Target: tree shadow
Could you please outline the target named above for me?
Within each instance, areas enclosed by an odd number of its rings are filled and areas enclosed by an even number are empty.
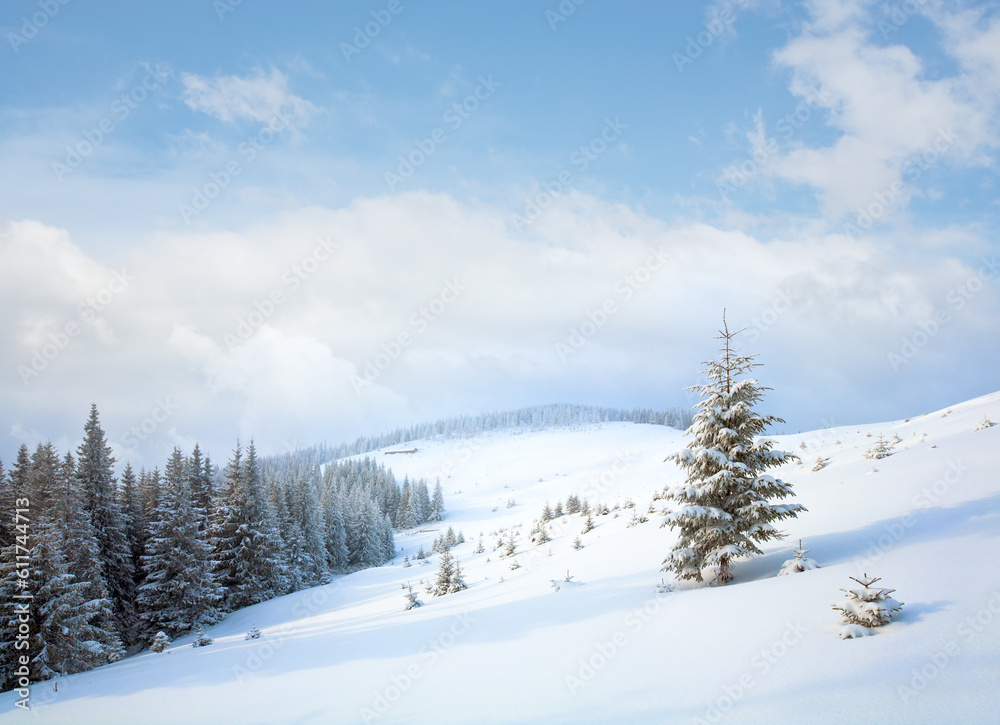
[[[939,506],[914,510],[900,516],[881,520],[857,529],[830,533],[812,537],[802,543],[810,550],[810,556],[822,567],[851,562],[875,564],[889,551],[919,543],[951,539],[955,537],[975,535],[992,538],[1000,536],[1000,492],[953,506]],[[735,577],[731,585],[775,576],[784,562],[792,557],[793,543],[789,542],[779,548],[773,548],[755,559],[738,562],[735,568]],[[804,572],[792,576],[805,576],[810,572]]]

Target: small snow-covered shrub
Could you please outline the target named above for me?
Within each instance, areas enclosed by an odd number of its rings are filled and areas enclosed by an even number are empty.
[[[877,442],[869,449],[864,454],[865,458],[872,459],[881,459],[891,455],[891,446],[880,433]]]
[[[828,458],[818,457],[816,462],[811,470],[815,472],[822,470],[826,466],[830,459]]]
[[[405,595],[406,601],[405,610],[407,611],[422,606],[423,604],[418,598],[417,593],[413,591],[413,586],[407,585],[407,592]]]
[[[663,594],[673,592],[675,588],[672,584],[666,583],[662,577],[660,582],[654,586],[654,593]]]
[[[784,562],[778,575],[788,575],[820,568],[818,564],[813,560],[805,556],[810,550],[803,549],[800,540],[798,549],[794,550],[794,557]]]
[[[251,629],[247,633],[245,636],[245,640],[259,639],[261,636],[261,631],[255,626],[257,625],[252,625]]]
[[[833,605],[832,608],[840,612],[846,624],[872,628],[885,625],[891,620],[894,614],[900,611],[903,604],[890,597],[895,590],[872,587],[880,578],[864,575],[860,578],[850,577],[861,586],[859,588],[843,589],[846,599]]]
[[[989,419],[984,415],[983,419],[976,425],[975,431],[980,431],[985,430],[993,426],[994,422]]]
[[[215,640],[207,635],[199,625],[197,628],[197,635],[192,643],[192,647],[200,647],[207,646],[213,643]]]
[[[158,631],[152,641],[150,647],[151,651],[158,653],[163,652],[170,642],[170,638],[162,631]]]

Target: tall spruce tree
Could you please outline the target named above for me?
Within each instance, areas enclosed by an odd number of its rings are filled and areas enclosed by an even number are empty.
[[[98,543],[89,515],[84,506],[85,499],[72,454],[67,452],[61,462],[58,474],[56,490],[52,495],[49,519],[53,530],[58,536],[68,572],[79,586],[83,600],[82,611],[86,616],[88,646],[91,652],[90,668],[118,660],[125,653],[102,571]]]
[[[227,470],[225,483],[216,510],[216,520],[213,533],[218,579],[224,590],[224,606],[230,611],[264,601],[285,591],[287,586],[282,569],[281,556],[281,541],[265,496],[253,442],[251,441],[244,456],[238,443]]]
[[[146,554],[142,558],[145,580],[139,591],[143,640],[148,641],[161,630],[175,637],[203,624],[211,624],[218,620],[216,606],[220,593],[212,572],[213,562],[205,531],[200,528],[200,521],[191,491],[184,458],[179,448],[175,448],[166,466],[158,505],[150,520]]]
[[[129,601],[129,591],[134,574],[131,567],[131,555],[126,537],[124,519],[117,500],[113,468],[115,461],[100,422],[96,404],[92,404],[90,415],[84,427],[85,437],[78,449],[77,473],[85,496],[84,505],[89,514],[98,541],[100,561],[105,583],[112,604],[119,633],[124,637],[135,629],[136,613]]]
[[[774,416],[760,416],[753,407],[762,400],[764,388],[747,375],[759,364],[753,363],[754,356],[740,355],[733,349],[732,339],[740,331],[730,332],[723,316],[724,325],[719,338],[724,341],[719,361],[710,361],[703,372],[708,383],[691,387],[701,396],[692,425],[685,434],[694,438],[685,449],[668,457],[686,471],[686,482],[667,490],[667,497],[680,505],[663,523],[679,530],[678,540],[664,562],[663,571],[672,571],[681,579],[703,580],[703,568],[715,569],[715,583],[724,584],[731,580],[733,562],[738,558],[762,553],[757,544],[781,537],[771,522],[795,516],[806,509],[798,504],[774,504],[770,501],[793,495],[790,485],[765,473],[770,468],[796,458],[793,454],[775,450],[773,441],[760,437],[769,425],[783,420]]]
[[[443,520],[445,515],[444,500],[442,486],[440,479],[437,479],[435,485],[433,494],[426,520],[433,522],[438,522]],[[426,493],[426,484],[423,489]]]

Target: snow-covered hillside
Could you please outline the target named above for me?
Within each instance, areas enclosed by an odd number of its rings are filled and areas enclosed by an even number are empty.
[[[417,448],[415,453],[374,454],[398,475],[442,477],[448,513],[444,523],[397,534],[398,558],[388,565],[241,610],[207,631],[215,644],[192,649],[189,636],[159,654],[150,652],[89,672],[32,687],[30,715],[14,708],[15,692],[0,695],[1,722],[76,723],[664,723],[997,723],[1000,710],[1000,545],[1000,425],[977,430],[984,416],[1000,423],[1000,392],[901,422],[835,428],[778,438],[779,446],[803,458],[779,471],[809,511],[786,523],[788,538],[757,559],[737,564],[735,581],[722,588],[679,586],[672,592],[659,592],[660,566],[674,539],[653,496],[681,476],[664,457],[686,444],[681,432],[660,426],[614,423],[520,434],[496,432],[465,440],[420,441],[388,450]],[[864,639],[841,640],[839,616],[831,608],[854,575],[878,575],[905,607],[893,622]],[[436,573],[439,555],[403,566],[450,526],[467,538],[454,549],[470,589],[436,598],[423,591]],[[550,542],[536,547],[527,536],[547,501],[553,506],[571,494],[618,509],[594,518],[594,529],[582,534],[584,518],[573,514],[552,521]],[[775,576],[800,539],[821,568],[790,576]],[[497,547],[499,530],[519,526],[516,570]],[[880,433],[894,445],[886,459],[865,458]],[[425,606],[405,612],[405,583],[412,583]],[[244,639],[254,624],[263,632],[261,639]],[[485,553],[472,553],[482,532]]]

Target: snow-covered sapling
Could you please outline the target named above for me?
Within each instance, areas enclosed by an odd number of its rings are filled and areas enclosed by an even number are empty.
[[[158,631],[152,641],[150,647],[151,651],[158,653],[163,652],[166,647],[170,644],[170,638],[162,631]]]
[[[207,635],[204,631],[201,626],[198,626],[196,631],[197,633],[195,638],[192,643],[192,647],[200,647],[207,646],[213,643],[214,639]]]
[[[871,586],[881,579],[864,575],[860,578],[850,578],[861,586],[859,588],[843,589],[846,599],[831,606],[841,613],[846,626],[841,632],[841,638],[851,638],[860,635],[856,627],[872,628],[886,625],[904,604],[890,597],[894,590],[875,587]]]
[[[405,595],[406,601],[405,610],[407,611],[423,605],[423,603],[418,599],[418,595],[413,589],[411,585],[407,584],[407,592]]]
[[[983,419],[976,425],[975,431],[980,431],[985,430],[993,426],[995,424],[988,417],[984,415]]]
[[[816,462],[811,470],[815,472],[822,470],[826,466],[830,459],[828,458],[818,457]]]
[[[245,640],[259,639],[261,636],[261,631],[254,624],[245,636]]]
[[[804,556],[810,551],[802,548],[801,538],[798,549],[794,550],[794,557],[783,563],[778,575],[788,575],[820,568],[818,564],[813,560]]]
[[[584,546],[581,540],[578,535],[574,540],[572,545],[574,550],[581,550]]]
[[[872,447],[865,452],[864,456],[869,459],[881,459],[891,455],[891,445],[886,441],[880,432],[877,442]]]

